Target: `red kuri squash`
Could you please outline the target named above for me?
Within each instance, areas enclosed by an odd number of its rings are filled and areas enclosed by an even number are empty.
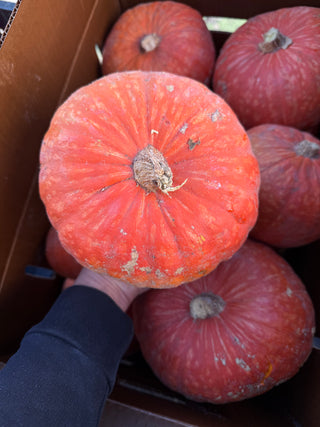
[[[248,240],[230,260],[220,264],[217,269],[205,277],[173,289],[157,290],[153,289],[139,296],[133,303],[133,315],[135,331],[143,356],[155,374],[165,385],[191,399],[216,403],[234,402],[261,394],[296,374],[308,357],[312,349],[315,321],[313,304],[304,286],[287,262],[266,245]]]
[[[135,70],[156,71],[165,71],[193,78],[206,84],[210,83],[215,61],[215,49],[213,40],[211,35],[198,11],[184,4],[171,1],[157,1],[153,2],[140,4],[124,12],[112,28],[106,39],[102,52],[103,56],[102,70],[105,75],[114,72]]]
[[[280,125],[265,124],[249,129],[248,133],[252,146],[260,167],[261,177],[261,184],[259,196],[259,213],[257,222],[250,236],[276,247],[286,248],[301,246],[312,242],[320,238],[320,141],[311,134],[294,128]]]
[[[61,243],[83,266],[124,280],[138,286],[163,287],[175,286],[207,274],[241,247],[257,218],[258,191],[260,176],[257,162],[252,152],[249,138],[230,107],[204,85],[192,79],[162,72],[131,71],[108,75],[76,91],[56,112],[41,147],[39,184],[41,196],[52,224],[57,229]]]
[[[216,62],[213,85],[214,91],[223,97],[233,109],[244,126],[248,128],[265,123],[275,123],[310,130],[320,123],[320,56],[319,52],[320,40],[320,8],[315,8],[303,6],[280,9],[256,16],[250,19],[227,39]]]
[[[46,238],[45,247],[45,254],[47,261],[50,266],[55,272],[63,277],[68,278],[75,279],[81,271],[81,265],[76,261],[72,255],[65,250],[60,241],[58,235],[57,231],[52,227],[48,231]]]

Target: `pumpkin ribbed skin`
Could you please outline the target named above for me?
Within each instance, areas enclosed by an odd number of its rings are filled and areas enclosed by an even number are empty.
[[[261,175],[261,183],[259,195],[259,213],[257,222],[251,233],[251,236],[270,245],[283,248],[296,247],[310,243],[320,238],[320,140],[309,133],[287,126],[269,124],[265,124],[248,129],[248,134],[255,154],[259,164]]]
[[[315,315],[312,302],[303,284],[287,262],[266,245],[247,240],[240,250],[229,260],[221,264],[207,276],[174,289],[158,290],[153,289],[139,296],[133,303],[132,309],[135,331],[143,356],[157,377],[170,388],[193,400],[220,403],[234,402],[259,395],[295,375],[308,357],[312,349],[315,321]],[[194,309],[194,301],[204,296],[208,298],[215,296],[217,304],[212,306],[216,314],[194,318],[194,314],[203,312],[206,302]]]
[[[319,52],[320,40],[320,8],[315,8],[303,6],[280,9],[255,16],[250,19],[229,37],[222,49],[216,63],[213,82],[214,91],[225,99],[235,112],[243,125],[248,128],[266,123],[275,123],[295,127],[301,129],[311,129],[320,123],[320,56]],[[263,35],[273,28],[277,29],[285,36],[292,40],[287,47],[276,49],[268,53],[263,53],[258,47],[263,41]]]
[[[59,238],[64,247],[85,267],[117,277],[138,286],[171,287],[207,274],[223,260],[229,258],[244,242],[257,217],[258,190],[260,179],[258,164],[252,152],[249,139],[230,107],[219,97],[202,84],[194,80],[167,73],[133,71],[111,74],[79,89],[56,111],[42,144],[40,156],[39,190],[50,220],[59,233]],[[133,166],[137,154],[150,145],[162,153],[172,171],[174,191],[148,191],[136,182]]]
[[[198,11],[181,3],[169,1],[158,1],[149,3],[140,4],[125,11],[114,25],[107,37],[102,51],[103,57],[102,69],[104,74],[108,74],[114,72],[136,70],[155,71],[165,71],[193,78],[205,84],[209,84],[213,71],[215,59],[215,48],[211,35]]]

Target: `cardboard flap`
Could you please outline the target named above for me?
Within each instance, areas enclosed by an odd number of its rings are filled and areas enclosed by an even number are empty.
[[[99,65],[95,50],[95,43],[101,45],[110,26],[120,13],[120,7],[117,0],[112,1],[86,0],[79,1],[73,0],[41,1],[30,0],[20,2],[0,50],[0,115],[1,119],[0,138],[0,168],[1,172],[0,185],[0,296],[1,314],[6,320],[6,324],[10,324],[11,317],[22,325],[29,325],[24,316],[23,304],[18,310],[18,295],[28,295],[23,288],[25,279],[24,269],[26,265],[34,263],[41,243],[48,227],[45,211],[38,197],[38,161],[40,145],[55,110],[66,97],[77,88],[99,77]],[[27,279],[31,295],[28,302],[28,313],[40,311],[41,301],[37,301],[37,296],[32,294],[32,286]],[[0,336],[6,332],[4,327]]]

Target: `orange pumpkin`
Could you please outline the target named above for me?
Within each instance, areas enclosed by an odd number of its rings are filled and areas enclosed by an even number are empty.
[[[56,112],[42,143],[40,158],[40,194],[52,224],[57,229],[61,243],[84,267],[145,287],[173,287],[208,273],[239,249],[257,219],[258,190],[260,179],[258,164],[252,152],[249,138],[230,107],[204,85],[192,79],[162,72],[133,71],[111,74],[77,90]]]
[[[215,59],[215,49],[213,39],[202,18],[198,11],[184,4],[170,1],[157,1],[138,5],[127,10],[120,16],[107,37],[102,51],[103,57],[102,69],[104,74],[121,71],[137,70],[154,71],[164,71],[191,77],[208,85],[213,71]]]

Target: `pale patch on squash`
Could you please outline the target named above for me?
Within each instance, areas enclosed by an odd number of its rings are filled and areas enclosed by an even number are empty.
[[[152,270],[151,267],[140,267],[140,271],[143,271],[149,274],[153,271]]]
[[[246,364],[246,363],[243,359],[239,358],[236,358],[235,360],[236,364],[240,366],[243,369],[248,372],[248,371],[252,371],[251,370],[250,366]]]
[[[221,183],[217,181],[210,181],[212,182],[208,182],[208,186],[211,188],[213,188],[217,190],[217,189],[221,188]]]
[[[242,343],[238,337],[234,336],[234,342],[238,345],[243,349],[245,349],[245,345]],[[247,356],[250,357],[250,355]]]
[[[174,88],[174,86],[172,85],[167,85],[166,88],[169,92],[173,92]]]
[[[139,257],[138,250],[137,252],[136,247],[133,247],[131,251],[131,260],[121,267],[121,270],[126,272],[129,276],[130,275],[134,272],[134,270],[137,265],[137,261]]]
[[[218,109],[216,110],[212,113],[211,118],[212,122],[215,122],[222,119],[223,117],[223,115]]]
[[[175,275],[179,275],[183,273],[184,268],[183,267],[180,267],[175,271]]]
[[[159,279],[165,277],[165,276],[158,268],[155,272],[157,278]]]
[[[184,123],[182,127],[180,128],[179,132],[183,134],[185,134],[186,131],[188,127],[188,123]]]

